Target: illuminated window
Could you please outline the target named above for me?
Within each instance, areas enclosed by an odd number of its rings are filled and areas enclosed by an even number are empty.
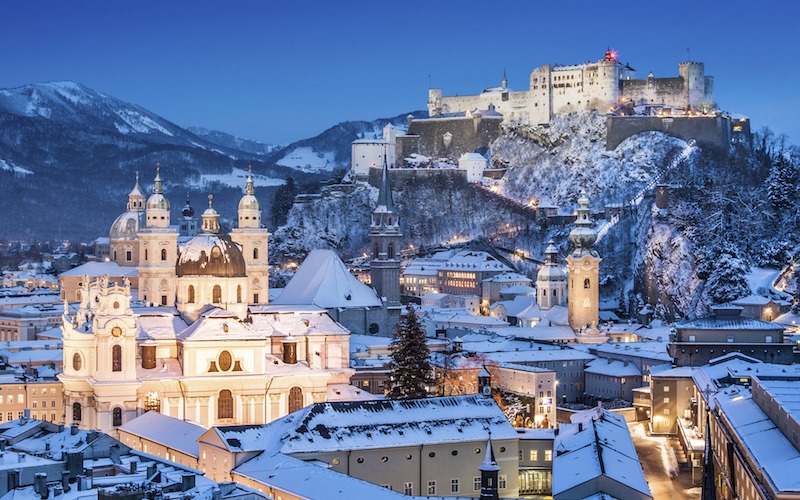
[[[545,461],[552,461],[552,450],[545,450],[545,456],[544,454]]]
[[[161,404],[159,396],[157,392],[153,391],[146,393],[144,400],[144,408],[145,412],[153,411],[160,412]]]

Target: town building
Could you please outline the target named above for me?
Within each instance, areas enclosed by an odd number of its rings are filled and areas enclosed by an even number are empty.
[[[699,366],[707,363],[712,359],[735,351],[768,363],[789,364],[794,362],[793,345],[784,343],[783,334],[784,328],[778,324],[740,315],[744,307],[731,304],[712,306],[713,316],[677,323],[675,338],[669,345],[669,352],[677,366]]]

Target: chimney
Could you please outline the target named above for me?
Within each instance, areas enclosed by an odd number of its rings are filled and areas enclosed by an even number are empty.
[[[59,483],[54,486],[53,487],[53,497],[56,498],[63,495],[64,494],[64,490],[63,485]]]
[[[78,433],[78,423],[76,422],[72,422],[70,428],[70,434],[74,436],[75,435]]]
[[[150,463],[147,468],[146,473],[146,477],[149,481],[154,475],[155,477],[157,467],[155,463]]]
[[[296,338],[292,336],[288,336],[282,340],[283,350],[283,362],[286,364],[297,364],[297,342]]]
[[[58,432],[60,433],[64,431],[65,427],[63,420],[62,422],[59,422],[58,427]]]
[[[155,341],[151,340],[147,340],[141,344],[142,354],[142,368],[147,369],[152,369],[156,368],[157,361],[156,358],[156,349],[157,345]]]
[[[77,489],[79,491],[84,491],[85,483],[84,485],[85,476],[83,475],[78,475],[76,479]]]
[[[20,481],[21,469],[15,469],[8,472],[7,477],[7,488],[10,492],[20,486]]]
[[[27,456],[23,453],[18,453],[18,462],[21,463],[25,462],[25,457]]]
[[[70,473],[68,470],[63,470],[61,473],[61,482],[62,492],[66,492],[70,491],[69,483]]]
[[[46,442],[45,445],[45,452],[48,453],[50,452],[51,448],[51,446],[50,442]]]
[[[0,438],[0,451],[5,451],[7,443],[6,439],[4,438]]]
[[[48,494],[47,481],[47,474],[43,472],[39,472],[34,474],[34,491],[43,498],[47,498]]]
[[[220,500],[221,498],[221,491],[219,487],[218,486],[214,486],[212,490],[212,500]]]
[[[578,432],[582,432],[583,430],[583,424],[584,423],[580,422],[578,424]]]
[[[121,464],[121,452],[120,447],[117,443],[109,447],[110,457],[111,462],[115,464]]]
[[[191,473],[184,473],[181,477],[181,492],[185,492],[194,488],[195,488],[195,484],[196,476]]]
[[[23,411],[23,420],[22,418],[23,423],[27,423],[30,419],[30,408],[25,408]]]
[[[130,461],[129,464],[129,470],[130,474],[136,474],[138,469],[138,462],[136,461]]]

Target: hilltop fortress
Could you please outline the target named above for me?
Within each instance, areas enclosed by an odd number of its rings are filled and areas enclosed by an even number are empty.
[[[601,112],[615,111],[627,105],[666,108],[677,114],[684,114],[691,111],[708,112],[714,107],[714,81],[712,76],[705,75],[703,62],[680,62],[678,69],[678,77],[655,78],[651,72],[646,79],[635,79],[635,69],[618,61],[616,52],[608,50],[603,58],[596,62],[567,66],[552,64],[540,66],[531,72],[527,91],[513,91],[508,88],[505,74],[499,87],[486,88],[480,94],[461,96],[442,96],[442,89],[429,89],[428,108],[430,118],[492,107],[508,122],[525,122],[531,124],[546,124],[556,114],[588,110],[595,110]]]

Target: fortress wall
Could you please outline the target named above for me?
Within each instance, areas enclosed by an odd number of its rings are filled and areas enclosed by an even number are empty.
[[[449,177],[466,182],[466,170],[460,169],[416,169],[404,168],[402,169],[390,169],[389,174],[393,189],[398,190],[402,190],[411,178],[432,179],[445,179]],[[378,168],[371,168],[369,175],[369,184],[375,187],[379,187],[381,182],[382,169]]]
[[[662,104],[675,107],[684,108],[686,107],[687,94],[683,78],[678,77],[676,78],[656,78],[640,80],[622,80],[622,94],[624,98],[632,100],[634,105],[649,104]]]
[[[416,153],[436,159],[446,158],[456,162],[462,154],[481,148],[487,148],[493,140],[499,136],[502,117],[483,117],[479,119],[470,117],[458,118],[440,118],[413,120],[409,125],[408,136],[398,136],[398,164],[412,153]],[[453,135],[449,146],[445,144],[444,136],[447,132]]]
[[[669,118],[653,117],[628,117],[608,116],[607,121],[607,139],[606,150],[613,150],[627,138],[636,134],[647,131],[659,131],[671,136],[686,140],[694,139],[699,145],[711,146],[725,148],[729,147],[731,135],[729,118],[719,116],[697,117],[673,117]]]

